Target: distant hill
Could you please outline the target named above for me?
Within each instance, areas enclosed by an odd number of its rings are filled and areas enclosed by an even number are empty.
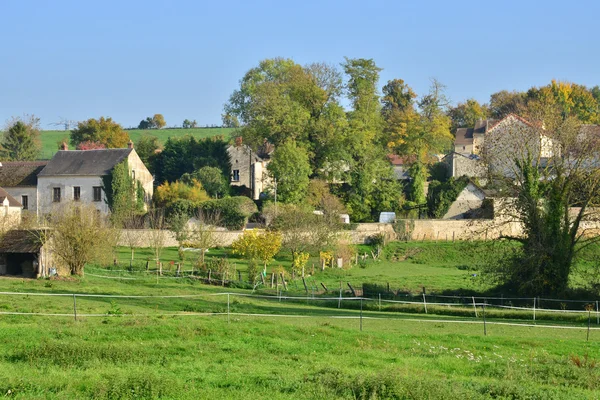
[[[140,130],[138,129],[126,130],[131,138],[135,143],[144,133],[156,136],[163,144],[170,137],[178,137],[187,135],[191,135],[197,138],[206,138],[221,135],[226,138],[230,138],[234,129],[232,128],[193,128],[189,129],[177,128],[166,128],[164,129]],[[41,134],[42,150],[40,154],[40,159],[50,159],[58,150],[59,143],[65,140],[69,143],[69,139],[70,131],[60,130],[43,130]]]

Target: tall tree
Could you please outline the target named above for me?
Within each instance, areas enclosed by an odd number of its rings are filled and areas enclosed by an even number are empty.
[[[70,138],[72,145],[76,147],[79,143],[88,141],[101,143],[107,148],[121,148],[126,147],[130,139],[127,133],[121,126],[110,118],[101,117],[98,119],[91,118],[86,121],[78,122],[77,128],[71,131]]]
[[[278,199],[285,203],[297,203],[304,199],[309,182],[309,177],[311,170],[307,152],[293,141],[287,141],[277,148],[274,152],[270,163],[267,168],[276,180],[275,184],[277,192]]]
[[[526,106],[526,97],[525,93],[513,91],[511,92],[504,90],[490,95],[489,110],[489,116],[494,119],[501,119],[510,114],[514,114],[518,115],[522,114]]]
[[[154,114],[154,116],[152,118],[153,124],[155,128],[160,129],[161,129],[166,126],[166,122],[164,116],[161,114]]]
[[[417,96],[415,92],[401,79],[395,79],[390,81],[383,87],[382,110],[382,115],[384,119],[383,139],[384,143],[387,147],[392,149],[404,143],[406,134],[407,123],[407,119],[414,111],[414,100]]]
[[[452,121],[451,128],[451,132],[455,133],[457,128],[468,127],[473,127],[479,119],[488,119],[489,112],[487,105],[481,105],[476,99],[469,99],[464,102],[460,102],[454,107],[449,108],[448,114]]]
[[[135,147],[137,153],[140,158],[149,169],[153,172],[153,162],[158,152],[162,147],[161,143],[157,137],[153,135],[143,134],[138,140]]]
[[[40,138],[39,119],[32,115],[30,116],[27,115],[23,118],[14,118],[7,124],[0,148],[0,153],[3,159],[14,161],[24,161],[35,160],[39,156],[40,148]]]

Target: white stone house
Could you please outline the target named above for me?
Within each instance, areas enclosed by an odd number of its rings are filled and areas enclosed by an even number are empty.
[[[96,209],[105,214],[109,212],[105,194],[102,188],[103,184],[102,177],[108,175],[116,165],[126,160],[133,179],[141,183],[145,193],[145,201],[149,202],[153,194],[153,177],[133,148],[131,141],[129,147],[120,149],[78,150],[64,150],[58,151],[38,175],[37,180],[37,195],[39,203],[39,213],[49,213],[55,205],[69,201],[75,201],[88,202],[95,205]]]
[[[4,162],[0,163],[0,186],[9,194],[22,204],[22,211],[36,213],[38,207],[37,176],[48,163],[48,161],[13,161],[11,162]]]

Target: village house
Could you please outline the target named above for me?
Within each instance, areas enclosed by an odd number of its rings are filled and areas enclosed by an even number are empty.
[[[22,211],[36,212],[38,207],[37,186],[37,176],[48,163],[48,161],[16,161],[6,162],[4,161],[0,163],[0,186],[9,194],[22,204]]]
[[[227,150],[229,157],[231,166],[230,185],[241,188],[240,190],[246,189],[248,196],[255,200],[260,199],[260,195],[268,189],[272,184],[272,180],[268,172],[267,167],[270,160],[270,156],[274,147],[266,142],[258,151],[253,151],[251,147],[242,144],[241,138],[237,138],[235,144],[228,146]]]
[[[131,141],[128,148],[116,149],[82,150],[69,150],[66,144],[62,144],[62,150],[57,152],[37,176],[37,190],[38,212],[43,213],[50,212],[53,206],[63,202],[72,201],[88,202],[95,205],[96,209],[105,214],[109,212],[103,187],[102,177],[108,175],[117,164],[127,161],[132,178],[140,183],[145,193],[145,201],[149,203],[153,194],[153,177],[135,151]]]

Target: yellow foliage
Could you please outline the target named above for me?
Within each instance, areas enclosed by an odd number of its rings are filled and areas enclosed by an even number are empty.
[[[193,202],[200,202],[211,199],[210,198],[202,186],[200,182],[194,179],[191,186],[179,181],[174,182],[172,183],[166,182],[158,187],[157,188],[154,194],[154,198],[157,205],[162,207],[167,206],[177,200],[183,199],[192,201]]]
[[[294,254],[294,255],[292,263],[292,269],[297,273],[301,273],[302,269],[306,264],[310,256],[310,254],[305,252],[301,252]]]
[[[279,251],[281,247],[282,238],[280,233],[272,231],[267,231],[259,234],[256,230],[248,230],[232,244],[232,249],[234,254],[238,254],[250,260],[262,261],[265,269],[267,265]]]
[[[324,251],[326,252],[321,251],[319,254],[321,263],[325,265],[326,266],[330,265],[331,262],[334,256],[333,252],[329,251]]]

